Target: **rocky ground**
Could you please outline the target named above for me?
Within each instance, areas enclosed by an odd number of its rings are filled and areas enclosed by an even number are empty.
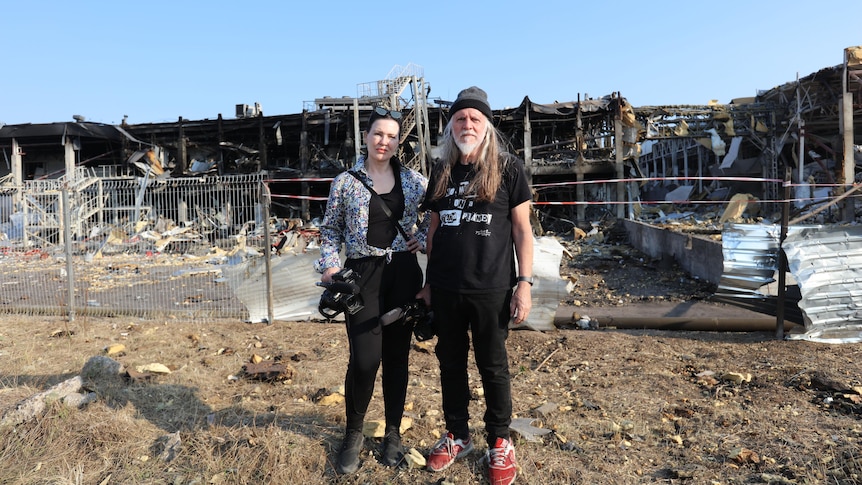
[[[0,408],[7,409],[26,397],[74,374],[88,357],[104,353],[109,344],[122,343],[126,351],[113,357],[129,368],[156,362],[168,366],[173,373],[130,384],[117,396],[107,396],[77,412],[49,410],[47,417],[2,432],[3,483],[69,483],[69,460],[80,464],[80,483],[170,483],[384,483],[401,484],[484,483],[482,420],[484,405],[479,375],[471,365],[471,423],[478,450],[439,475],[408,467],[389,469],[377,463],[379,438],[367,439],[361,469],[351,476],[336,476],[332,465],[344,426],[339,396],[348,352],[342,326],[317,322],[278,322],[268,325],[226,321],[141,321],[126,319],[85,319],[70,323],[48,318],[5,319],[0,324]],[[830,345],[778,339],[770,332],[671,331],[651,329],[585,328],[564,324],[552,331],[513,330],[509,340],[520,484],[849,484],[862,483],[861,364],[859,345]],[[561,271],[575,284],[566,304],[583,314],[614,310],[645,314],[652,305],[700,302],[720,316],[726,307],[708,301],[713,289],[666,262],[649,260],[609,232],[597,240],[562,240],[567,252]],[[425,455],[445,428],[440,409],[439,375],[432,340],[413,347],[404,444]],[[244,370],[258,360],[287,363],[289,377],[271,381],[254,379]],[[177,432],[183,449],[170,464],[158,459],[163,435]],[[369,412],[369,420],[382,419],[382,400],[379,382]],[[48,434],[64,447],[52,449],[41,436]]]

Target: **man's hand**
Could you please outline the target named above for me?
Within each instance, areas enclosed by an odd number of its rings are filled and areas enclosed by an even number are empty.
[[[426,284],[416,295],[416,299],[420,299],[423,300],[426,306],[430,307],[431,303],[431,296],[430,285]]]
[[[510,312],[511,320],[514,325],[518,325],[525,321],[529,315],[532,307],[531,285],[526,282],[519,282],[516,287],[513,294],[510,305]]]

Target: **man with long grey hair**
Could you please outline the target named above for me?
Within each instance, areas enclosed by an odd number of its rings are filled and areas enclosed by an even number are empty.
[[[487,455],[489,481],[494,485],[513,484],[518,469],[509,431],[512,411],[511,384],[506,344],[510,324],[518,325],[526,319],[532,307],[533,236],[530,221],[531,193],[522,161],[507,152],[493,123],[493,115],[485,91],[475,86],[462,90],[449,110],[450,118],[443,136],[441,159],[432,172],[423,207],[432,212],[427,241],[428,260],[425,286],[419,294],[432,308],[438,341],[435,350],[441,370],[442,404],[447,431],[429,453],[427,468],[434,472],[443,470],[473,450],[468,411],[470,396],[467,367],[471,335],[476,363],[482,380],[486,407],[484,419],[489,449]]]

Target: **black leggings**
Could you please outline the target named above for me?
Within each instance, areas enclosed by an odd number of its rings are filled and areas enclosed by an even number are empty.
[[[345,381],[346,429],[361,430],[365,415],[372,396],[378,368],[382,362],[383,371],[382,378],[386,425],[400,427],[405,402],[408,379],[408,360],[413,329],[400,320],[383,327],[378,318],[388,311],[409,302],[415,301],[415,296],[421,288],[423,277],[416,255],[408,252],[393,253],[391,262],[387,264],[385,257],[374,257],[348,260],[344,265],[360,275],[361,296],[364,302],[364,308],[355,314],[347,316],[346,323],[350,355]]]

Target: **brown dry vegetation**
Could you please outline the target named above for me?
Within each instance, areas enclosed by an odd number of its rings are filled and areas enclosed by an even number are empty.
[[[332,466],[342,433],[343,405],[324,406],[319,399],[342,386],[348,347],[341,324],[312,322],[280,322],[270,325],[225,321],[146,321],[123,317],[94,319],[81,316],[71,323],[59,318],[3,316],[0,325],[0,414],[30,396],[79,373],[87,360],[115,342],[125,344],[126,352],[114,358],[128,368],[159,362],[171,368],[173,373],[101,390],[96,401],[79,410],[52,404],[34,420],[0,430],[0,484],[133,484],[372,483],[377,484],[484,483],[480,385],[477,372],[471,367],[471,383],[477,391],[470,412],[479,450],[443,473],[381,466],[376,460],[380,440],[367,440],[361,468],[355,475],[338,477]],[[515,438],[521,470],[517,483],[578,484],[689,483],[693,484],[806,483],[852,484],[862,482],[859,346],[776,340],[772,334],[562,328],[553,332],[513,331],[509,339],[515,417],[536,417],[533,425],[554,430],[538,443]],[[565,261],[563,271],[577,277],[574,299],[584,310],[613,304],[632,311],[655,300],[676,301],[704,297],[708,288],[673,269],[648,260],[623,245],[570,246],[576,261]],[[440,409],[439,373],[431,348],[416,345],[412,355],[407,414],[414,424],[404,435],[405,444],[426,454],[444,426]],[[243,367],[254,355],[287,363],[295,371],[291,380],[276,382],[256,381],[243,376]],[[182,445],[173,461],[159,457],[170,434],[178,433]],[[368,418],[383,419],[379,381]],[[733,382],[728,373],[750,374],[751,381]]]

